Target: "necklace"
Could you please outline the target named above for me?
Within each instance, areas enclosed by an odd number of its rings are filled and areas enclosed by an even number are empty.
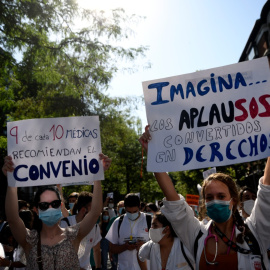
[[[131,231],[130,238],[129,236],[130,240],[133,240],[133,234],[132,236],[133,232],[133,229],[136,223],[139,219],[139,217],[134,221],[133,222],[132,226],[131,223],[130,219],[128,219],[129,221]]]
[[[242,248],[232,241],[232,237],[231,240],[227,238],[227,237],[224,233],[220,231],[218,227],[214,224],[213,223],[213,227],[215,231],[225,244],[232,249],[237,252],[243,253],[244,254],[248,254],[253,252],[250,250],[249,250]],[[250,244],[247,241],[248,245]]]

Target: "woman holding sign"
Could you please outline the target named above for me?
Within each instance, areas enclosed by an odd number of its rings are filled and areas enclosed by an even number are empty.
[[[6,195],[6,213],[8,221],[14,237],[18,243],[22,246],[25,252],[27,260],[27,264],[26,269],[41,269],[45,270],[56,269],[80,269],[79,262],[77,255],[80,242],[91,230],[95,224],[100,214],[102,207],[102,191],[100,181],[95,181],[93,194],[92,209],[85,217],[82,221],[74,226],[63,229],[58,225],[61,217],[61,200],[59,192],[56,188],[40,188],[35,195],[34,202],[38,212],[40,226],[34,230],[27,230],[18,213],[18,200],[16,187],[8,187]],[[2,169],[5,175],[9,172],[13,172],[13,163],[11,157],[6,157],[4,165]],[[111,159],[100,153],[100,158],[103,163],[104,170],[108,169],[111,163]]]
[[[166,198],[162,211],[167,218],[171,223],[176,233],[180,239],[187,248],[194,256],[196,263],[196,269],[245,269],[249,270],[262,269],[268,269],[268,262],[266,250],[269,244],[270,234],[270,208],[270,158],[268,158],[263,177],[259,181],[258,197],[255,205],[250,217],[246,219],[245,224],[242,220],[237,209],[239,199],[236,185],[230,176],[220,173],[215,173],[209,176],[204,182],[202,186],[202,191],[203,203],[200,211],[205,211],[212,221],[205,225],[201,223],[198,219],[194,217],[193,211],[187,204],[184,199],[179,197],[167,172],[154,174]],[[140,142],[147,150],[148,144],[151,137],[147,126],[145,132],[141,137]]]

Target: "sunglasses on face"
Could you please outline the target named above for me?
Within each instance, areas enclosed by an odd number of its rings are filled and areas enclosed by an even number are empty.
[[[42,202],[38,203],[38,206],[40,210],[44,211],[48,209],[51,204],[52,208],[56,208],[55,209],[60,207],[61,203],[61,200],[55,200],[49,203],[50,202]]]

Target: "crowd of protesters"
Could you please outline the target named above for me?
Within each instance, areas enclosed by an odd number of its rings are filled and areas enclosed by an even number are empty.
[[[249,187],[238,188],[230,176],[222,173],[214,173],[203,181],[201,189],[201,200],[198,208],[199,214],[186,202],[183,196],[177,193],[171,180],[167,173],[153,173],[165,197],[163,201],[149,202],[141,201],[139,195],[135,193],[126,194],[124,200],[116,201],[110,197],[102,202],[102,190],[100,181],[95,181],[93,193],[73,191],[66,200],[63,198],[61,186],[39,188],[32,203],[18,200],[17,187],[7,187],[5,210],[5,216],[0,214],[0,269],[37,269],[42,270],[59,269],[105,269],[133,270],[146,269],[156,270],[175,269],[269,269],[268,250],[270,246],[270,159],[268,158],[264,172],[264,176],[260,179],[257,193]],[[5,175],[13,171],[14,167],[11,157],[6,157],[2,170]],[[140,138],[141,143],[146,150],[151,137],[147,128]],[[105,155],[99,154],[105,171],[110,167],[111,159]]]

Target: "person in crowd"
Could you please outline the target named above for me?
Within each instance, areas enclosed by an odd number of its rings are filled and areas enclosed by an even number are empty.
[[[104,207],[107,207],[108,209],[109,214],[110,218],[110,219],[117,216],[117,211],[118,210],[114,209],[114,199],[110,197],[107,197],[104,203]]]
[[[102,213],[101,212],[100,226],[101,234],[102,238],[100,243],[101,251],[101,258],[102,270],[107,270],[108,264],[109,245],[109,242],[105,237],[108,231],[107,229],[110,219],[108,209],[108,207],[104,207]]]
[[[147,203],[145,209],[146,213],[147,213],[153,216],[158,210],[158,208],[155,204],[150,202],[151,203]]]
[[[140,202],[140,210],[141,212],[145,212],[146,204],[145,202]]]
[[[202,187],[202,205],[199,211],[205,211],[212,220],[205,225],[203,224],[194,216],[192,209],[188,206],[183,197],[178,195],[168,174],[166,173],[154,173],[155,176],[166,198],[162,211],[173,227],[177,235],[190,252],[194,255],[196,265],[196,269],[225,269],[268,269],[268,260],[266,250],[269,244],[270,230],[270,213],[269,209],[270,201],[270,159],[268,157],[263,177],[259,180],[259,184],[257,200],[253,210],[249,218],[244,223],[237,209],[239,201],[238,191],[235,183],[230,176],[222,173],[214,173],[204,180]],[[148,125],[139,140],[147,150],[148,143],[151,138],[149,130]]]
[[[195,265],[193,257],[187,249],[183,245],[179,239],[176,235],[171,225],[164,215],[159,211],[154,214],[151,227],[149,231],[149,235],[151,240],[142,245],[139,251],[138,256],[141,261],[150,260],[150,270],[175,269],[178,267],[178,269],[195,269]]]
[[[27,269],[44,269],[48,270],[55,269],[59,270],[74,269],[80,269],[77,253],[81,241],[91,230],[94,226],[100,214],[102,205],[102,190],[100,181],[94,181],[94,189],[92,205],[92,210],[84,218],[81,222],[74,226],[64,229],[59,226],[59,222],[61,217],[61,199],[58,189],[53,187],[45,187],[39,188],[35,195],[34,201],[35,209],[38,212],[39,218],[38,222],[39,226],[33,230],[27,229],[18,214],[18,205],[17,188],[8,186],[7,189],[5,206],[6,210],[7,219],[13,235],[16,240],[23,248],[25,252],[27,260]],[[14,168],[14,164],[11,157],[7,156],[2,170],[5,175],[9,172],[13,172]],[[100,158],[103,164],[104,170],[109,168],[111,161],[107,156],[100,154]]]
[[[23,200],[18,200],[18,207],[19,211],[28,210],[29,210],[30,205],[27,201]]]
[[[125,214],[124,201],[122,200],[118,202],[117,207],[117,215],[115,217],[111,218],[106,229],[107,231],[108,232],[115,219],[123,214]],[[118,254],[114,254],[111,252],[109,252],[109,255],[112,267],[111,266],[111,270],[116,270],[117,268],[118,258]]]
[[[74,215],[72,212],[73,207],[77,200],[79,196],[79,193],[77,192],[71,192],[73,193],[69,194],[68,199],[69,212],[71,216],[72,214]]]
[[[89,270],[91,269],[90,262],[90,252],[93,247],[94,257],[96,269],[101,269],[101,263],[100,242],[101,238],[99,226],[96,223],[93,228],[81,242],[79,248],[78,256],[79,258],[80,266],[82,269]],[[74,215],[66,217],[61,220],[60,225],[63,229],[69,226],[73,226],[82,221],[87,214],[91,211],[92,199],[93,195],[89,192],[83,191],[79,195],[73,207],[73,211]]]
[[[245,219],[251,215],[251,212],[254,206],[256,198],[257,198],[256,192],[252,189],[246,186],[245,186],[243,187],[242,187],[239,193],[240,203],[240,208],[242,217]]]
[[[138,262],[137,257],[137,253],[139,249],[143,243],[149,240],[149,236],[148,231],[151,225],[151,216],[139,211],[140,205],[140,200],[138,196],[134,193],[130,193],[125,196],[124,203],[126,213],[115,220],[107,233],[106,238],[110,243],[110,251],[114,254],[118,254],[118,270],[125,270],[127,269],[132,270],[136,270],[141,268],[139,267],[145,267],[146,263]]]

